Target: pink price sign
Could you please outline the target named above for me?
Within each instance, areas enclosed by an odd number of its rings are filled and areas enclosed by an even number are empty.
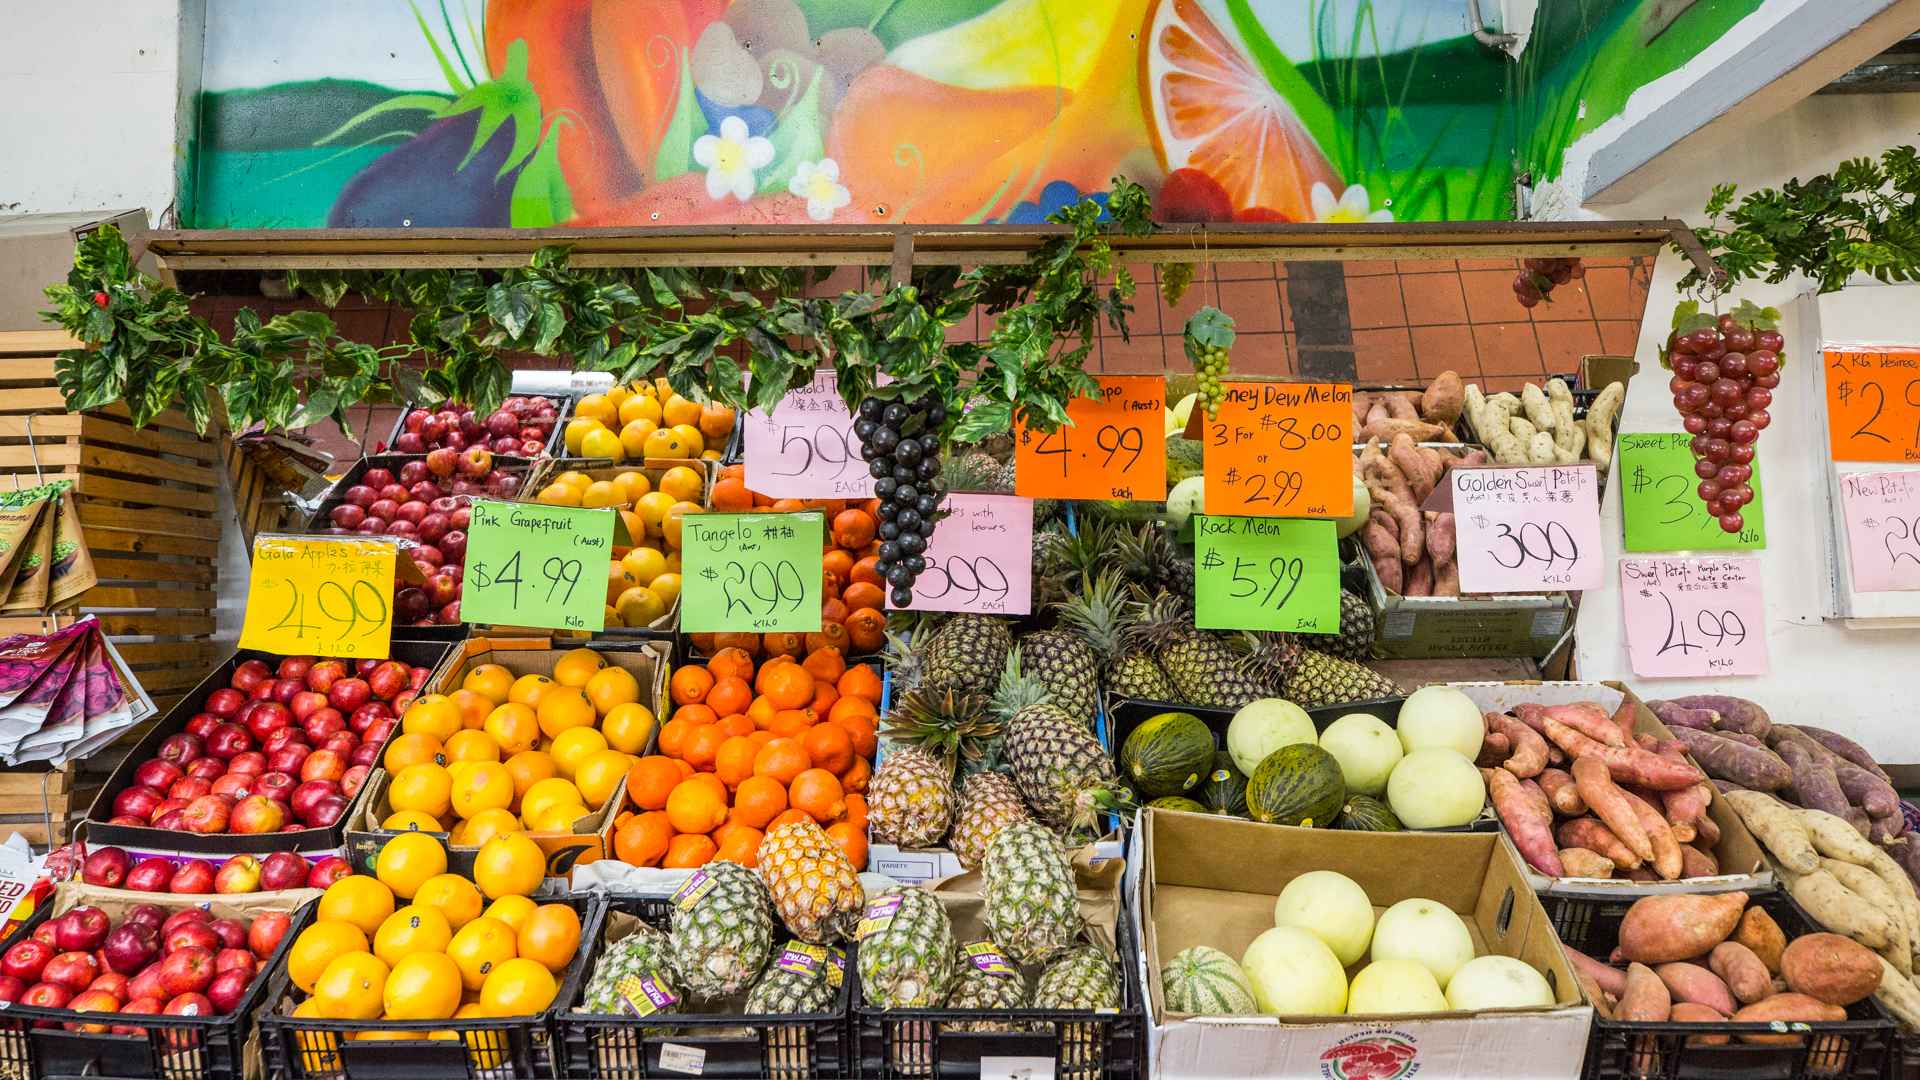
[[[925,554],[929,565],[913,586],[914,598],[909,610],[967,612],[1001,615],[1026,615],[1031,611],[1031,560],[1033,524],[1033,500],[1014,496],[975,494],[950,494],[945,502],[949,515],[937,523]]]
[[[1456,530],[1456,550],[1462,591],[1470,593],[1534,593],[1587,590],[1600,586],[1603,576],[1597,469],[1589,465],[1470,468],[1449,471]]]
[[[1845,473],[1840,477],[1853,587],[1856,592],[1907,591],[1920,590],[1920,472],[1906,471]]]
[[[1653,678],[1698,678],[1765,674],[1769,668],[1765,637],[1765,614],[1759,559],[1752,557],[1708,557],[1684,558],[1623,558],[1620,562],[1624,616],[1632,669],[1638,676]]]
[[[769,414],[751,411],[745,417],[744,442],[747,487],[756,492],[778,492],[785,498],[870,498],[873,493],[873,479],[859,453],[859,442],[852,432],[854,418],[839,395],[834,371],[818,371],[809,385],[790,391]]]

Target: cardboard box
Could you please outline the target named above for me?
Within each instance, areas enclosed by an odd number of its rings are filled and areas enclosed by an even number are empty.
[[[518,675],[551,673],[556,662],[570,650],[544,638],[515,639],[482,637],[466,640],[429,686],[443,694],[458,688],[472,667],[495,663]],[[626,793],[624,778],[605,804],[575,821],[568,832],[527,832],[547,856],[546,876],[566,880],[576,865],[610,857],[615,818],[625,805]],[[365,785],[365,798],[350,814],[346,831],[347,857],[358,872],[371,873],[377,851],[398,832],[379,827],[393,811],[387,796],[391,776],[384,768],[375,770]],[[590,645],[610,663],[632,672],[642,688],[642,702],[659,718],[668,711],[666,694],[671,647],[666,641],[600,641]],[[445,834],[436,834],[447,848],[449,870],[470,877],[479,847],[447,844]],[[656,732],[643,752],[651,753]]]
[[[41,319],[39,313],[50,306],[43,290],[51,283],[64,282],[72,266],[76,244],[81,237],[107,223],[118,226],[142,270],[153,273],[153,260],[144,256],[148,222],[144,209],[117,209],[0,216],[0,310],[0,331],[51,331],[55,328]]]
[[[1708,812],[1722,833],[1712,853],[1725,874],[1667,882],[1649,882],[1588,878],[1548,878],[1529,869],[1514,851],[1535,891],[1558,896],[1615,897],[1668,893],[1767,892],[1777,884],[1760,846],[1740,817],[1714,789]],[[1452,683],[1485,711],[1505,711],[1520,703],[1555,705],[1590,700],[1612,714],[1625,699],[1636,706],[1636,731],[1667,741],[1674,735],[1628,687],[1617,681],[1530,682],[1532,681]],[[1512,846],[1503,828],[1502,841]]]
[[[1370,1045],[1405,1058],[1395,1076],[1462,1079],[1495,1076],[1578,1077],[1592,1018],[1546,914],[1511,849],[1493,834],[1376,833],[1274,828],[1217,816],[1150,810],[1143,812],[1128,863],[1141,939],[1149,1016],[1149,1074],[1161,1078],[1250,1076],[1341,1077],[1343,1057]],[[1274,898],[1291,879],[1315,869],[1343,872],[1364,888],[1379,910],[1415,896],[1438,901],[1462,916],[1478,953],[1517,957],[1543,973],[1557,998],[1551,1008],[1372,1016],[1200,1017],[1168,1011],[1158,972],[1184,948],[1207,944],[1238,958],[1258,934],[1272,927]]]

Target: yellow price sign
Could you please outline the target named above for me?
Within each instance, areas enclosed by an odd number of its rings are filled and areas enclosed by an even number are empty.
[[[393,594],[397,548],[395,540],[369,537],[304,537],[263,534],[254,541],[252,573],[239,647],[281,655],[318,655],[343,658],[386,658],[390,655]]]

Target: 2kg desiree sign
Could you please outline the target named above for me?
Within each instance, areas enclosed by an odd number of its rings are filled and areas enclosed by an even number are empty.
[[[610,508],[590,509],[478,500],[472,504],[468,536],[467,568],[462,579],[461,614],[468,622],[600,632],[605,626],[605,591],[599,583],[611,556],[615,514]]]
[[[1450,471],[1462,591],[1472,593],[1531,593],[1588,590],[1601,585],[1603,554],[1599,518],[1597,470],[1592,464],[1557,466],[1457,468]]]

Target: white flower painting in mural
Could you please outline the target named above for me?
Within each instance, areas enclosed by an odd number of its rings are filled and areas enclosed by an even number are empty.
[[[1315,222],[1338,223],[1389,222],[1394,220],[1393,213],[1389,209],[1372,210],[1369,195],[1365,187],[1357,184],[1346,187],[1343,193],[1336,199],[1331,189],[1325,183],[1315,182],[1311,188],[1310,201]]]
[[[789,180],[788,189],[791,194],[806,200],[806,210],[810,219],[819,222],[829,222],[837,210],[847,205],[851,200],[849,189],[839,182],[839,166],[835,160],[828,158],[817,162],[802,162],[797,165],[795,173]]]
[[[721,121],[718,134],[701,135],[693,144],[692,155],[695,162],[706,169],[706,190],[710,198],[719,200],[730,194],[739,201],[749,201],[756,189],[755,172],[769,165],[775,156],[775,148],[768,138],[750,135],[746,123],[737,116],[729,116]]]

